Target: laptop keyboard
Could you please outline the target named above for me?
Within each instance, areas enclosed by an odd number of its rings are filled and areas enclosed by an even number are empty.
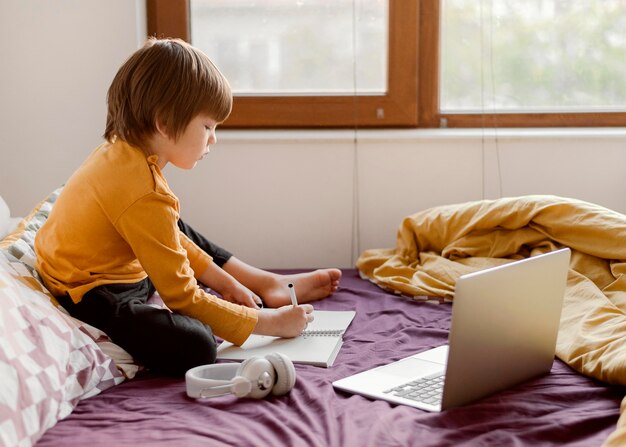
[[[395,396],[399,396],[408,399],[431,405],[437,405],[441,402],[444,382],[444,374],[441,373],[434,376],[429,376],[408,382],[404,384],[384,391],[384,393],[390,393]]]

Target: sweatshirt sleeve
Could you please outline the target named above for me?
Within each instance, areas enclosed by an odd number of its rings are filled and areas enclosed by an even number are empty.
[[[181,243],[187,254],[187,258],[194,273],[195,278],[199,278],[206,270],[212,261],[212,257],[199,247],[180,230],[178,230]]]
[[[207,293],[198,287],[185,245],[190,248],[191,241],[186,238],[182,239],[177,225],[178,215],[178,202],[171,195],[158,192],[151,192],[138,200],[121,215],[115,224],[116,228],[132,249],[165,303],[171,310],[197,319],[210,326],[216,335],[238,345],[242,344],[252,332],[257,322],[257,314],[254,309],[228,302]],[[198,275],[204,272],[210,260],[193,250],[194,243],[190,251],[195,267],[204,270],[196,272]]]

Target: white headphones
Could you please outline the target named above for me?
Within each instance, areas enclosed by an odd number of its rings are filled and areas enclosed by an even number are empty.
[[[296,376],[295,367],[288,357],[279,353],[272,353],[262,357],[253,357],[241,363],[233,363],[206,365],[195,367],[187,371],[185,376],[187,396],[194,398],[209,398],[229,394],[233,394],[239,398],[246,397],[260,399],[271,393],[278,396],[286,394],[295,386]]]

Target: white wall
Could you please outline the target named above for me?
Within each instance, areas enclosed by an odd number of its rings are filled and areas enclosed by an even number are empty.
[[[626,129],[588,129],[520,130],[402,130],[392,131],[358,130],[356,146],[353,131],[300,131],[278,132],[218,131],[218,143],[194,171],[168,170],[166,174],[172,187],[180,197],[185,217],[217,242],[233,249],[240,257],[266,267],[351,266],[362,249],[394,246],[397,226],[405,216],[433,206],[489,198],[530,194],[552,194],[586,200],[626,213]]]
[[[393,246],[397,226],[405,215],[436,205],[503,196],[544,193],[581,198],[626,213],[626,129],[496,130],[357,130],[321,131],[218,131],[218,141],[207,158],[190,172],[168,167],[165,172],[172,189],[180,196],[184,219],[246,261],[262,267],[275,268],[331,266],[350,267],[362,249]],[[0,192],[15,214],[23,214],[65,179],[100,141],[104,126],[106,89],[121,62],[142,43],[145,30],[143,0],[56,0],[52,2],[33,0],[0,0],[0,101]]]
[[[49,191],[59,186],[101,140],[106,117],[106,91],[120,64],[145,41],[145,0],[0,0],[0,193],[16,213],[23,214]]]

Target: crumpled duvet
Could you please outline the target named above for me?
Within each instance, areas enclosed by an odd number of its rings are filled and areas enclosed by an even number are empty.
[[[572,253],[557,345],[557,356],[582,374],[613,384],[626,385],[626,216],[598,205],[574,199],[542,195],[534,195],[463,203],[432,208],[406,217],[398,230],[396,247],[391,249],[371,249],[363,252],[357,262],[357,267],[362,274],[380,286],[411,296],[429,295],[453,298],[456,279],[463,274],[568,246]],[[617,431],[607,440],[607,445],[626,445],[626,413],[622,411]],[[626,398],[622,404],[622,410],[626,409]]]

